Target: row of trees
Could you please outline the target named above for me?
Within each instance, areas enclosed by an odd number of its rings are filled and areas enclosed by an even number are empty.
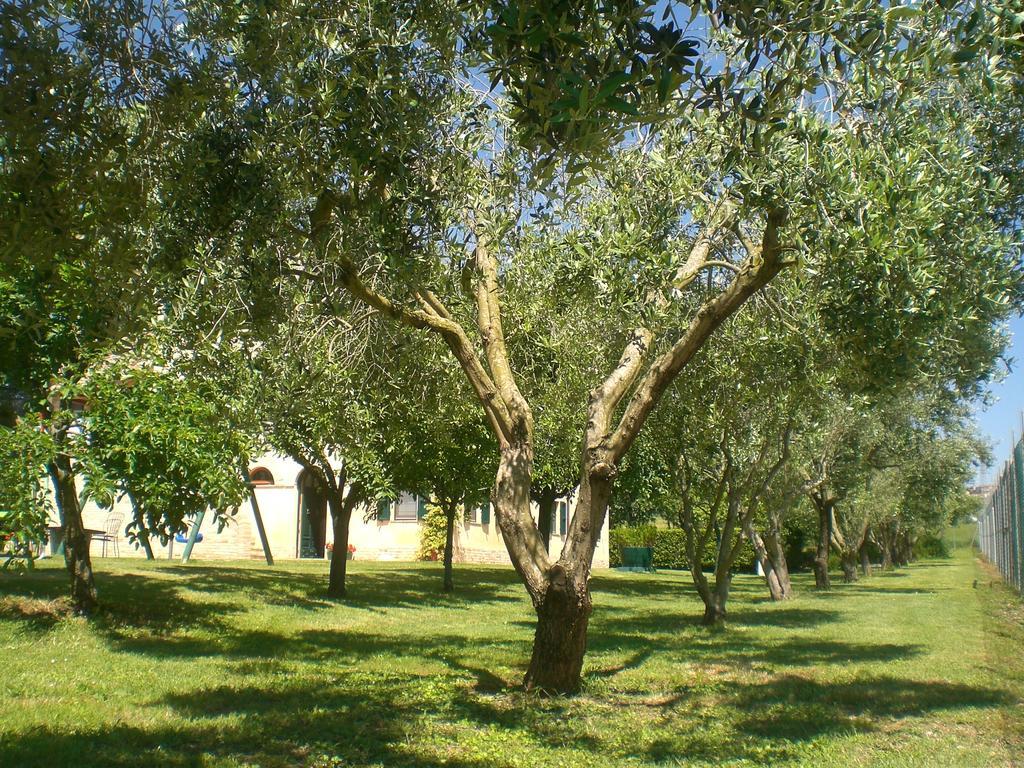
[[[893,5],[789,0],[771,6],[715,0],[663,8],[637,1],[610,4],[402,2],[310,3],[71,4],[22,0],[3,10],[0,82],[5,94],[0,180],[4,289],[0,303],[3,384],[30,412],[5,437],[44,456],[65,528],[73,600],[85,612],[97,601],[76,476],[103,494],[121,490],[136,499],[135,531],[168,536],[199,503],[226,517],[239,502],[240,483],[217,475],[264,441],[307,467],[326,489],[338,542],[357,503],[401,487],[426,493],[451,515],[486,487],[511,559],[538,614],[526,688],[573,692],[579,685],[592,606],[588,582],[599,531],[611,503],[636,504],[640,487],[671,494],[710,621],[724,614],[730,563],[741,535],[760,536],[767,555],[793,495],[808,494],[820,513],[820,553],[857,551],[862,517],[883,485],[906,485],[900,509],[933,510],[935,498],[917,498],[908,457],[958,443],[963,406],[995,372],[1004,343],[997,324],[1021,305],[1018,244],[1019,44],[1022,17],[1018,3]],[[530,509],[571,488],[577,495],[564,549],[553,554]],[[7,491],[12,534],[32,519],[29,491]],[[128,391],[149,403],[122,412],[145,427],[119,423],[114,401]],[[82,418],[67,405],[91,389],[95,411]],[[718,545],[712,582],[697,567],[713,540]],[[344,558],[336,559],[330,591],[344,594]],[[182,451],[207,439],[225,454]]]

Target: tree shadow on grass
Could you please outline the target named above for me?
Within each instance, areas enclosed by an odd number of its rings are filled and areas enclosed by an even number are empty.
[[[69,732],[47,727],[6,735],[4,758],[24,768],[99,768],[179,768],[224,763],[269,766],[310,766],[317,755],[337,757],[337,764],[472,768],[503,765],[517,755],[515,745],[527,741],[550,750],[571,749],[606,755],[609,765],[636,755],[657,764],[730,765],[747,760],[762,764],[775,764],[805,756],[799,744],[832,734],[877,730],[884,720],[926,716],[940,711],[1000,707],[1012,703],[1005,693],[966,685],[876,677],[841,683],[823,683],[788,674],[758,683],[732,683],[714,691],[715,706],[706,716],[692,706],[703,694],[680,692],[661,701],[657,720],[642,728],[622,730],[612,721],[601,730],[588,729],[581,702],[503,695],[475,695],[459,682],[396,673],[372,676],[355,670],[349,678],[215,686],[164,696],[157,702],[185,718],[179,725],[122,725]],[[460,724],[461,732],[495,733],[484,752],[470,750],[457,734],[445,732],[444,724]]]
[[[939,681],[910,680],[886,676],[870,677],[842,683],[821,682],[796,675],[782,675],[764,683],[738,686],[732,703],[748,715],[738,724],[738,730],[755,737],[789,741],[815,738],[829,733],[848,732],[852,726],[860,730],[873,730],[881,719],[921,716],[937,711],[1003,707],[1016,701],[1003,690]]]
[[[241,715],[246,723],[253,723],[260,738],[267,732],[305,739],[313,732],[338,739],[332,746],[365,741],[364,725],[374,723],[373,747],[377,751],[359,756],[386,764],[417,764],[384,754],[380,748],[408,742],[410,734],[423,735],[418,719],[430,717],[452,722],[469,723],[476,727],[528,733],[531,739],[555,747],[594,749],[601,743],[580,724],[569,722],[567,715],[576,707],[569,699],[546,699],[518,694],[474,694],[464,679],[447,678],[439,682],[433,677],[395,673],[390,675],[355,675],[363,680],[344,680],[334,685],[326,682],[322,688],[299,683],[272,689],[264,686],[223,686],[164,698],[163,702],[193,721]],[[311,727],[303,715],[311,712],[314,719],[322,708],[331,712],[332,724],[325,729]],[[476,677],[482,670],[462,667]],[[476,765],[455,761],[454,765]]]
[[[611,681],[654,660],[717,665],[737,670],[754,664],[781,674],[754,679],[716,679],[710,691],[682,686],[670,690],[602,693],[602,684],[581,700],[541,700],[514,692],[521,669],[504,679],[496,665],[526,663],[532,622],[487,644],[484,659],[478,637],[427,627],[413,638],[353,629],[308,628],[286,634],[243,630],[233,624],[234,614],[250,607],[216,584],[217,569],[197,573],[200,581],[133,574],[104,574],[105,609],[94,624],[117,650],[169,658],[216,655],[225,675],[214,685],[199,685],[140,704],[167,708],[186,719],[168,727],[163,720],[71,732],[53,726],[4,735],[4,759],[21,766],[131,767],[180,768],[215,763],[308,767],[317,754],[339,757],[339,764],[473,768],[507,764],[517,743],[530,742],[552,751],[565,748],[607,755],[609,765],[638,754],[656,762],[713,765],[747,760],[770,765],[799,757],[799,742],[838,732],[876,729],[885,718],[915,717],[958,708],[995,708],[1012,703],[1002,691],[948,683],[877,676],[829,684],[791,673],[802,666],[895,662],[921,653],[919,646],[825,641],[797,635],[762,643],[756,632],[702,632],[691,624],[698,608],[682,602],[669,612],[606,605],[595,614],[589,647],[599,653],[621,653],[622,662],[587,671],[588,679]],[[743,604],[729,618],[737,628],[810,627],[839,620],[839,614],[827,608],[784,605],[752,610]],[[437,571],[381,571],[381,602],[397,581],[407,601],[424,592]],[[494,728],[504,746],[479,755],[465,750],[458,736]],[[622,727],[637,719],[594,721],[624,708],[642,712],[643,728]],[[278,588],[242,577],[234,591],[249,591],[253,600]],[[67,577],[41,582],[51,594],[61,594]],[[480,585],[482,598],[506,599],[490,585]],[[670,591],[650,591],[680,599],[677,584]],[[29,610],[19,621],[37,622]]]
[[[100,592],[100,607],[90,619],[90,624],[102,634],[113,636],[126,632],[167,636],[175,632],[199,629],[220,631],[227,629],[226,617],[241,611],[241,606],[231,602],[189,599],[178,582],[172,580],[147,578],[139,574],[109,574],[103,574]],[[37,578],[20,584],[21,588],[5,598],[0,606],[0,616],[23,621],[39,630],[48,630],[70,616],[70,601],[64,596],[67,586],[66,576],[61,570],[39,573]],[[49,611],[38,608],[45,605],[53,606]]]
[[[864,643],[824,640],[813,637],[797,636],[778,641],[767,640],[742,632],[721,631],[709,632],[699,628],[690,633],[670,635],[644,632],[623,631],[613,622],[605,622],[589,644],[591,650],[599,653],[616,651],[646,658],[656,655],[663,661],[682,664],[695,663],[741,668],[758,667],[763,669],[844,664],[860,664],[903,661],[922,654],[926,649],[919,645],[884,643]],[[621,670],[601,671],[600,676],[609,677]],[[626,663],[623,669],[639,665]]]
[[[765,766],[808,757],[800,744],[831,735],[879,731],[888,720],[922,717],[950,710],[1005,707],[1015,700],[1002,691],[941,681],[915,681],[882,676],[847,682],[819,682],[795,675],[782,675],[761,683],[729,683],[716,689],[718,721],[702,729],[699,723],[692,729],[654,739],[640,754],[657,763],[681,763],[699,765],[733,765],[746,759]]]
[[[380,764],[402,768],[407,766],[481,768],[491,762],[460,758],[457,752],[446,755],[442,762],[415,749],[413,736],[425,730],[419,725],[425,704],[409,691],[415,681],[396,678],[358,687],[333,685],[328,681],[277,686],[220,686],[169,696],[159,703],[189,717],[182,725],[149,727],[118,724],[109,728],[68,732],[44,727],[6,737],[4,759],[23,768],[36,766],[50,768],[181,768],[223,763],[268,766],[310,766],[321,755],[333,758],[319,763],[330,766]]]
[[[432,604],[450,606],[454,605],[521,601],[521,597],[509,589],[519,583],[514,571],[488,568],[483,574],[473,569],[456,569],[457,585],[455,593],[447,594],[441,591],[442,571],[438,567],[411,565],[379,571],[350,573],[346,581],[348,595],[343,600],[326,597],[327,573],[224,566],[206,566],[164,567],[156,570],[172,575],[191,590],[210,593],[246,593],[264,603],[315,610],[341,607],[375,609],[405,607],[421,607]]]

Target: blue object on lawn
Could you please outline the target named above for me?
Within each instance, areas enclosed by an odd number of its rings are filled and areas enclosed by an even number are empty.
[[[175,541],[178,543],[187,543],[188,539],[187,535],[180,533],[175,534]],[[203,538],[203,533],[197,533],[196,543],[202,542]]]

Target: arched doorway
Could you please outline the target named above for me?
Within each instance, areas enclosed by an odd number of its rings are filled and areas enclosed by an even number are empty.
[[[303,470],[298,477],[297,486],[299,490],[298,513],[298,558],[323,558],[325,554],[327,511],[326,496],[318,479],[308,471]]]

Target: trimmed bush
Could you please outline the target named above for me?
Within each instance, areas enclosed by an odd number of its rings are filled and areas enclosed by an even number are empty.
[[[685,552],[685,532],[679,528],[656,528],[653,524],[633,527],[624,526],[611,530],[609,537],[609,561],[611,567],[620,567],[622,563],[622,547],[648,546],[653,548],[653,568],[664,570],[689,570]],[[745,571],[754,569],[754,552],[748,541],[744,543],[743,547],[733,567],[733,571]],[[713,570],[714,562],[708,562],[703,565],[705,570]]]
[[[914,544],[913,550],[915,558],[919,559],[938,558],[946,558],[950,557],[950,551],[947,542],[940,537],[929,533],[921,536]]]
[[[685,532],[677,527],[670,529],[658,529],[654,544],[654,555],[653,564],[656,569],[662,569],[683,570],[688,568],[685,553]]]

